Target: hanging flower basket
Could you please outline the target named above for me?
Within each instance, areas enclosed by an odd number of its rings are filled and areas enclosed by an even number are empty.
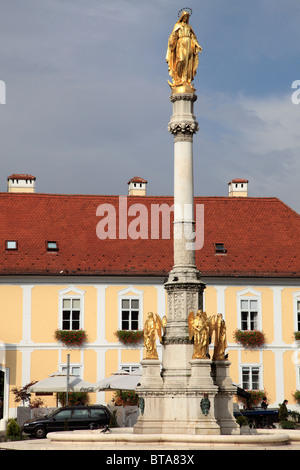
[[[116,337],[117,335],[118,340],[124,344],[136,344],[140,343],[143,339],[144,338],[144,334],[143,330],[117,330],[115,333]]]
[[[295,331],[294,334],[294,340],[296,341],[300,341],[300,331]]]
[[[262,347],[265,343],[266,341],[264,333],[262,331],[254,330],[241,330],[237,329],[234,333],[234,338],[236,342],[241,344],[243,347],[252,349]]]
[[[55,331],[55,339],[58,341],[62,342],[65,346],[72,347],[78,347],[83,346],[83,344],[87,341],[87,337],[85,331],[81,329],[82,330],[61,330],[59,329]]]

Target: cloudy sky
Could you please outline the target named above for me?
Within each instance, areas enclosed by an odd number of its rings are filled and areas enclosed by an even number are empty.
[[[56,193],[127,194],[127,181],[135,175],[148,179],[148,195],[173,195],[173,139],[166,130],[172,111],[165,58],[168,38],[180,9],[188,5],[178,0],[20,0],[0,0],[0,79],[6,83],[6,105],[0,105],[0,140],[1,144],[0,173],[0,191],[6,191],[6,177],[12,173],[29,173],[37,176],[37,191]],[[188,4],[193,10],[190,22],[203,49],[195,82],[198,99],[194,106],[200,129],[194,140],[195,194],[201,196],[226,196],[230,179],[238,177],[249,179],[249,196],[276,196],[295,210],[300,212],[300,104],[292,103],[292,83],[300,78],[300,0],[190,0]]]

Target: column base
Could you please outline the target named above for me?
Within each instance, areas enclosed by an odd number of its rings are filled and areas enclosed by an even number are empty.
[[[148,361],[142,361],[143,369],[143,373],[141,384],[136,390],[140,398],[141,412],[137,422],[134,427],[134,433],[142,434],[155,433],[203,435],[212,434],[221,435],[220,427],[217,422],[214,415],[215,408],[214,399],[219,389],[214,384],[211,377],[211,360],[194,360],[190,361],[192,366],[190,378],[187,384],[178,386],[178,378],[174,377],[173,382],[169,375],[168,380],[164,382],[162,378],[158,387],[158,380],[151,381],[150,377],[157,377],[160,366],[159,361],[157,361],[156,368],[156,372],[152,371],[151,376]]]
[[[216,386],[218,387],[218,392],[215,398],[215,416],[221,430],[221,434],[224,435],[239,434],[240,430],[233,413],[233,397],[236,392],[236,388],[233,384],[229,374],[230,361],[220,360],[218,361],[213,361],[212,366],[212,377]]]

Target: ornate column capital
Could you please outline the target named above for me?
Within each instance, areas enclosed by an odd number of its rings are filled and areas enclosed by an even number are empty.
[[[180,141],[193,142],[193,135],[199,130],[199,126],[197,122],[193,113],[193,103],[197,100],[197,96],[195,94],[185,93],[179,94],[173,94],[170,96],[170,100],[173,104],[173,114],[171,120],[168,125],[168,130],[174,137],[174,142]]]
[[[176,122],[174,123],[170,123],[168,127],[168,131],[173,135],[174,135],[174,140],[175,142],[180,141],[185,141],[192,142],[193,140],[193,135],[199,130],[199,126],[197,122],[182,122],[180,123]]]

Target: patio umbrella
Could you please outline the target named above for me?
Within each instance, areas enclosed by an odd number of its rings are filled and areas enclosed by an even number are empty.
[[[45,379],[40,381],[28,388],[29,393],[48,393],[67,392],[67,374],[63,372],[55,372]],[[86,391],[90,392],[94,391],[93,384],[90,383],[70,374],[69,377],[69,392],[79,392]]]
[[[109,377],[103,379],[94,384],[94,391],[113,390],[135,390],[136,386],[137,386],[141,379],[141,372],[139,371],[130,372],[122,371],[118,371],[114,373]]]

